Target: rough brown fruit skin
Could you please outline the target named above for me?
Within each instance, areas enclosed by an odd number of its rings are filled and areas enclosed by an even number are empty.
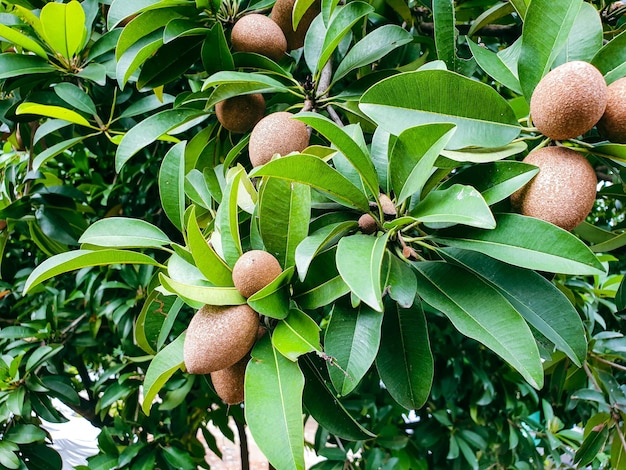
[[[274,154],[286,155],[292,152],[300,152],[308,146],[309,142],[309,135],[306,126],[303,122],[293,119],[291,113],[287,112],[276,112],[266,116],[258,122],[252,131],[249,143],[249,154],[251,163],[254,167],[262,165],[270,161]]]
[[[266,286],[282,273],[282,269],[277,259],[271,254],[262,250],[252,250],[243,254],[237,261],[234,266],[232,275],[234,284],[237,289],[244,297],[248,298]]]
[[[233,405],[238,404],[244,401],[244,387],[245,369],[250,359],[250,355],[247,355],[235,364],[225,369],[219,370],[211,373],[211,379],[216,392],[223,402],[229,405]]]
[[[286,54],[287,48],[287,42],[284,34],[280,27],[272,20],[266,16],[254,13],[242,17],[237,21],[233,27],[231,34],[231,42],[235,50],[241,52],[254,52],[265,56],[275,61],[279,61]]]
[[[377,224],[375,219],[369,214],[365,213],[358,220],[358,225],[361,231],[365,234],[371,234],[376,232],[377,228]]]
[[[523,161],[537,166],[541,169],[538,174],[528,183],[524,187],[512,194],[511,199],[512,205],[518,209],[524,215],[535,217],[552,223],[568,231],[573,229],[582,222],[592,209],[595,201],[596,195],[597,178],[593,168],[585,157],[569,148],[551,146],[531,152]]]
[[[397,216],[397,210],[395,205],[387,195],[383,193],[379,193],[379,198],[380,206],[382,210],[384,215],[393,218]]]
[[[206,305],[196,312],[189,324],[184,342],[184,362],[188,372],[194,374],[206,374],[232,366],[246,355],[252,347],[256,339],[259,325],[259,316],[253,309],[246,304],[234,306],[218,306]]]
[[[314,19],[320,12],[321,6],[321,2],[317,0],[309,7],[302,17],[295,32],[293,29],[292,14],[295,0],[277,0],[271,11],[270,18],[276,22],[283,32],[287,41],[287,50],[292,50],[297,49],[303,46],[307,30]]]
[[[541,133],[552,139],[559,140],[574,138],[588,131],[597,123],[604,113],[607,101],[607,86],[602,74],[591,64],[581,61],[572,61],[557,67],[542,78],[534,90],[530,103],[530,114],[534,124]]]
[[[221,125],[228,130],[234,133],[245,133],[251,130],[258,121],[264,116],[266,107],[264,98],[262,94],[249,94],[229,98],[216,104],[215,108],[216,116]]]
[[[604,113],[597,125],[598,130],[602,136],[615,143],[626,143],[626,76],[608,85],[608,96],[607,105]]]

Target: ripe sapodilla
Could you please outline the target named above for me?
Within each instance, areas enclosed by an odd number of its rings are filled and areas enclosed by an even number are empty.
[[[254,13],[242,17],[234,24],[231,34],[231,42],[235,50],[241,52],[254,52],[265,56],[278,62],[286,53],[287,47],[287,42],[284,34],[281,28],[272,20],[266,16]]]
[[[282,269],[277,259],[271,254],[262,250],[252,250],[243,254],[236,262],[233,268],[232,276],[234,285],[242,296],[248,298],[269,284],[282,273]]]
[[[538,166],[540,171],[529,183],[511,195],[512,205],[524,215],[535,217],[552,223],[566,230],[570,231],[582,222],[593,208],[596,196],[597,177],[593,168],[585,157],[573,150],[563,147],[550,146],[532,152],[522,161]]]
[[[184,342],[184,362],[188,372],[194,374],[206,374],[232,366],[246,355],[252,347],[256,339],[259,325],[259,314],[246,304],[231,306],[220,306],[206,305],[196,312],[189,324]]]
[[[302,17],[295,31],[294,32],[292,17],[295,0],[277,0],[272,8],[270,16],[272,20],[276,22],[283,32],[287,41],[287,50],[297,49],[303,46],[307,30],[314,19],[320,12],[321,6],[320,0],[315,0],[311,6],[306,11]]]
[[[308,146],[309,142],[309,135],[306,126],[303,122],[293,119],[291,113],[287,112],[276,112],[266,116],[258,122],[252,131],[249,143],[249,154],[251,163],[254,167],[262,165],[270,161],[274,154],[286,155],[292,152],[300,152]]]
[[[612,142],[617,143],[626,143],[626,76],[608,85],[608,96],[607,105],[604,114],[598,123],[597,127],[601,135],[605,137]]]
[[[530,113],[533,123],[541,133],[552,139],[561,140],[574,138],[588,131],[599,121],[603,114],[607,103],[607,86],[602,74],[591,64],[581,61],[571,61],[557,67],[544,76],[537,85],[532,95],[530,103]]]
[[[246,367],[250,359],[249,355],[246,356],[230,367],[220,370],[211,373],[211,379],[215,390],[217,394],[226,404],[231,405],[237,404],[244,401],[244,380]]]
[[[266,107],[264,98],[262,94],[246,94],[232,97],[217,103],[215,107],[216,117],[223,127],[232,132],[237,133],[245,133],[251,130],[258,121],[264,116]]]

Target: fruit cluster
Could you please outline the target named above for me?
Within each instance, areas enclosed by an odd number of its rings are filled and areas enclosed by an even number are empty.
[[[589,131],[596,126],[600,135],[615,143],[626,143],[626,77],[607,86],[604,77],[593,65],[582,61],[571,61],[557,67],[550,72],[537,84],[530,101],[530,113],[533,123],[542,134],[554,140],[573,139]],[[511,200],[513,206],[523,214],[548,221],[568,231],[573,229],[585,219],[593,207],[596,195],[597,180],[595,172],[588,160],[577,151],[561,146],[548,146],[532,152],[522,161],[538,166],[540,171],[530,182],[512,195]]]

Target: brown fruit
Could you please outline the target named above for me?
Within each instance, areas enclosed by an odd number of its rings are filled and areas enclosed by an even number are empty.
[[[249,94],[232,97],[217,103],[215,107],[216,117],[223,127],[234,133],[245,133],[251,130],[258,121],[264,116],[266,107],[264,98],[262,94]]]
[[[386,194],[380,193],[379,198],[380,206],[382,210],[384,215],[393,218],[397,216],[397,210],[395,205],[392,201]]]
[[[534,124],[541,133],[552,139],[559,140],[574,138],[588,131],[597,123],[604,113],[607,101],[607,86],[602,74],[591,64],[581,61],[572,61],[559,66],[543,77],[534,90],[530,103],[530,113]]]
[[[604,113],[597,125],[600,134],[612,142],[617,143],[626,143],[626,76],[608,85],[608,96],[607,105]]]
[[[366,234],[371,234],[376,232],[377,228],[377,223],[375,219],[369,214],[365,212],[358,220],[358,225],[361,231]]]
[[[231,42],[235,50],[241,52],[254,52],[265,56],[275,61],[279,61],[286,54],[287,46],[287,42],[284,34],[281,29],[276,23],[266,16],[254,13],[242,17],[237,21],[233,27],[231,34]]]
[[[184,362],[188,372],[194,374],[206,374],[232,366],[247,354],[255,342],[259,325],[259,316],[253,309],[246,304],[233,306],[220,306],[206,305],[197,311],[189,324],[184,342]]]
[[[227,368],[220,370],[211,373],[211,379],[215,390],[218,396],[228,405],[233,405],[238,404],[244,401],[244,385],[245,371],[251,356],[247,355],[235,364]]]
[[[252,250],[243,254],[236,262],[234,266],[232,275],[234,284],[238,291],[246,298],[251,296],[269,284],[282,273],[282,269],[277,259],[271,254],[262,250]]]
[[[315,0],[313,4],[308,8],[302,17],[295,31],[293,29],[292,14],[295,0],[277,0],[273,7],[270,15],[272,20],[274,20],[284,33],[287,43],[287,50],[297,49],[303,46],[307,30],[314,19],[320,12],[321,4],[320,0]]]
[[[249,143],[249,154],[251,163],[254,167],[262,165],[270,161],[274,154],[286,155],[292,152],[300,152],[308,146],[309,142],[309,135],[306,126],[303,122],[293,119],[291,113],[287,112],[275,112],[265,117],[258,122],[252,131]]]
[[[532,152],[522,161],[538,166],[540,171],[531,181],[511,196],[512,205],[525,215],[535,217],[552,223],[568,231],[573,229],[583,221],[592,209],[595,201],[597,181],[595,171],[586,158],[577,152],[567,148],[551,146]]]

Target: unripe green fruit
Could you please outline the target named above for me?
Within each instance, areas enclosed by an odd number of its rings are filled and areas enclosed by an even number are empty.
[[[287,43],[284,33],[276,23],[266,16],[259,14],[249,14],[240,18],[235,24],[231,33],[231,42],[235,50],[241,52],[254,52],[265,56],[277,62],[286,55]]]
[[[598,123],[597,127],[601,135],[605,137],[612,142],[617,143],[626,143],[626,76],[608,85],[608,96],[607,105],[604,114]]]
[[[308,146],[309,142],[309,135],[306,126],[303,122],[293,119],[291,113],[287,112],[277,112],[266,116],[258,122],[252,131],[249,143],[249,154],[251,163],[254,167],[262,165],[270,161],[274,154],[286,155],[292,152],[300,152]]]
[[[277,259],[269,253],[262,250],[252,250],[243,254],[236,262],[233,268],[232,276],[234,285],[241,294],[247,298],[251,296],[269,284],[282,273],[282,269]]]
[[[320,0],[315,0],[313,4],[308,8],[302,17],[295,31],[294,32],[292,17],[295,0],[277,0],[273,7],[270,15],[271,19],[275,21],[284,33],[287,43],[287,50],[292,50],[297,49],[303,46],[307,30],[314,19],[320,12],[321,4]]]
[[[221,125],[228,130],[234,133],[245,133],[251,130],[258,121],[264,116],[266,107],[264,98],[262,94],[250,94],[232,97],[217,103],[215,107],[216,116]]]

